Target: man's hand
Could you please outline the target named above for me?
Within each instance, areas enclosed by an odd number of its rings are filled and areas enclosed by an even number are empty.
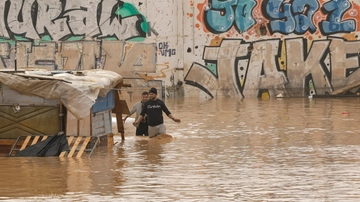
[[[174,118],[173,117],[173,121],[178,122],[176,123],[180,123],[182,121],[180,119]]]
[[[138,121],[136,121],[132,123],[134,124],[132,125],[136,126],[138,123]]]

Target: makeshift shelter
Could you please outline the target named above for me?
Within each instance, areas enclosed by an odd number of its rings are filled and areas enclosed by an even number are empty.
[[[115,106],[115,98],[118,92],[113,90],[116,87],[121,87],[123,80],[119,74],[111,71],[93,69],[95,70],[71,71],[52,71],[40,70],[0,71],[0,145],[7,141],[11,143],[20,136],[29,135],[41,135],[46,136],[59,134],[59,132],[74,136],[90,136],[105,137],[112,132],[112,111]]]

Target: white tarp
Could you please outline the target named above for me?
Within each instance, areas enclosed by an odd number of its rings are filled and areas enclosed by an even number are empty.
[[[21,94],[37,96],[49,99],[59,99],[65,107],[79,119],[84,118],[89,115],[90,110],[98,96],[102,97],[106,96],[108,92],[118,84],[122,82],[122,77],[118,74],[112,71],[104,70],[82,70],[83,75],[68,73],[59,73],[53,74],[44,70],[40,71],[25,71],[25,74],[16,73],[14,74],[0,72],[0,82]],[[45,75],[53,75],[51,76],[43,76]]]

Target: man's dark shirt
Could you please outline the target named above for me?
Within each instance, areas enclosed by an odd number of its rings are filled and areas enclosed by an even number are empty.
[[[155,100],[150,100],[146,101],[143,107],[140,115],[144,117],[145,115],[146,114],[148,118],[148,125],[151,126],[156,126],[161,124],[164,122],[163,119],[162,110],[167,115],[171,114],[171,113],[168,109],[165,104],[162,100],[157,99]]]

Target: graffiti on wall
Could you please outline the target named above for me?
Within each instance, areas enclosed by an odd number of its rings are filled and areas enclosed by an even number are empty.
[[[156,43],[127,43],[125,42],[144,40],[148,31],[148,23],[145,18],[132,4],[116,0],[91,0],[87,1],[45,0],[6,0],[0,3],[0,15],[5,17],[0,19],[0,68],[16,68],[33,67],[52,70],[69,70],[102,69],[112,70],[122,74],[123,76],[134,77],[133,72],[120,70],[121,65],[143,72],[155,72],[156,52]]]
[[[215,97],[220,95],[231,96],[237,95],[244,96],[258,97],[265,92],[273,96],[279,95],[294,96],[305,96],[317,94],[328,94],[344,86],[352,84],[360,79],[360,73],[359,47],[360,43],[357,37],[360,7],[355,3],[348,0],[296,0],[292,1],[278,0],[268,0],[260,1],[250,0],[240,1],[234,0],[230,1],[206,0],[205,2],[197,5],[199,12],[197,19],[201,23],[194,27],[208,33],[212,33],[214,37],[209,45],[204,48],[202,56],[204,63],[194,62],[185,76],[184,80],[186,84],[196,87],[211,97]],[[340,35],[335,37],[334,34]]]
[[[265,25],[270,35],[277,33],[286,35],[293,34],[302,35],[306,33],[319,33],[325,36],[338,33],[348,33],[356,31],[358,28],[356,19],[358,15],[359,7],[358,5],[347,0],[330,0],[326,2],[323,0],[295,0],[291,1],[281,0],[262,0],[264,1],[248,0],[243,1],[235,0],[228,1],[214,0],[207,0],[203,3],[198,5],[199,13],[197,19],[202,22],[204,31],[216,34],[225,33],[233,29],[238,33],[250,32],[253,27]]]
[[[226,95],[230,96],[237,94],[242,96],[247,95],[257,97],[263,90],[274,96],[281,94],[291,96],[321,94],[327,94],[342,86],[356,82],[360,77],[360,71],[358,71],[360,62],[360,57],[359,53],[360,41],[347,41],[342,38],[332,37],[322,40],[313,41],[308,48],[308,40],[299,37],[285,40],[276,39],[259,41],[252,43],[247,43],[242,40],[230,39],[222,39],[220,46],[211,46],[205,47],[203,57],[205,64],[193,63],[184,80],[188,84],[196,87],[202,90],[212,97],[216,97],[219,89]],[[286,57],[286,62],[284,63],[282,57]]]
[[[95,0],[81,1],[59,0],[5,0],[0,3],[0,19],[0,36],[2,40],[8,39],[26,41],[42,40],[49,41],[59,41],[89,39],[96,39],[113,38],[119,40],[127,40],[135,38],[145,39],[148,29],[148,24],[144,16],[140,14],[136,8],[131,4],[122,1],[114,0]]]
[[[16,42],[15,48],[11,48],[12,46],[5,42],[0,43],[0,68],[15,68],[15,64],[19,68],[31,67],[52,70],[76,70],[99,69],[103,69],[115,71],[125,77],[134,77],[132,70],[143,72],[155,72],[157,48],[155,43],[139,43],[129,44],[122,41],[109,41],[105,40],[100,42],[92,41],[66,42],[42,42],[37,45],[31,42]],[[123,66],[127,68],[120,68]]]
[[[166,57],[170,57],[176,55],[176,49],[172,48],[169,47],[169,42],[163,42],[159,43],[158,47],[159,53],[160,55]]]

